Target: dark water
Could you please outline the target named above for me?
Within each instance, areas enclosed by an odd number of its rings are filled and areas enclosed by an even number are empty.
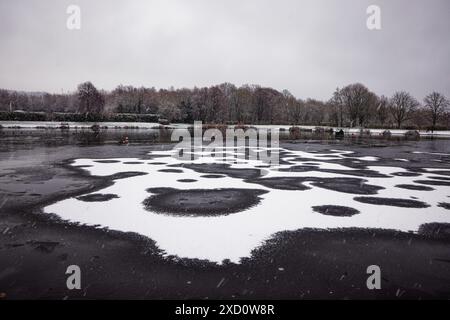
[[[130,129],[102,129],[97,132],[90,129],[73,129],[67,130],[55,129],[16,129],[6,128],[0,129],[0,147],[3,151],[7,146],[20,145],[24,146],[37,144],[50,146],[73,145],[93,145],[122,143],[126,137],[130,143],[172,143],[171,136],[174,129],[161,127],[162,128]],[[321,141],[332,144],[339,143],[361,145],[392,145],[403,144],[407,142],[413,143],[417,141],[408,141],[401,137],[394,137],[390,139],[384,139],[378,136],[368,137],[355,136],[338,139],[333,134],[326,132],[319,133],[309,132],[305,132],[299,137],[294,137],[290,135],[288,130],[280,130],[279,137],[281,141],[316,142]],[[431,148],[430,150],[444,151],[450,149],[450,139],[441,139],[422,138],[421,141],[430,141],[427,145]]]

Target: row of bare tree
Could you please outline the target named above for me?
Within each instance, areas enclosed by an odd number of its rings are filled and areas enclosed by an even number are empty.
[[[0,111],[11,111],[75,112],[88,114],[113,113],[158,114],[172,122],[190,122],[200,120],[206,123],[227,123],[328,125],[344,127],[411,127],[435,129],[440,128],[450,128],[449,100],[443,95],[434,91],[426,96],[421,104],[409,93],[402,91],[396,92],[392,97],[378,96],[360,83],[352,84],[336,90],[329,101],[321,101],[313,99],[302,100],[295,97],[287,90],[280,92],[274,89],[253,85],[245,85],[240,87],[227,83],[209,87],[188,89],[161,89],[127,86],[120,86],[109,92],[97,90],[92,83],[86,82],[79,85],[76,92],[67,94],[32,93],[0,90]]]
[[[383,96],[379,97],[362,84],[357,83],[349,85],[341,89],[337,89],[329,103],[333,110],[334,122],[339,126],[355,126],[366,127],[376,124],[383,126],[385,124],[399,128],[409,121],[420,127],[428,126],[433,131],[436,127],[439,121],[446,123],[442,126],[448,127],[448,115],[450,103],[448,99],[443,95],[437,92],[432,92],[424,98],[422,105],[412,96],[408,92],[402,91],[395,92],[391,98]]]

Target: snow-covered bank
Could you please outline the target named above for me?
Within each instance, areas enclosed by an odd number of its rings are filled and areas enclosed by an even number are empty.
[[[175,123],[167,125],[162,125],[156,122],[73,122],[31,121],[0,121],[0,128],[13,129],[58,129],[62,128],[67,129],[89,129],[98,124],[100,128],[109,129],[158,129],[162,127],[168,129],[181,129],[193,127],[192,124]],[[369,133],[372,137],[382,136],[385,131],[389,131],[392,136],[403,136],[411,130],[403,129],[373,129],[349,128],[345,128],[322,126],[316,126],[300,125],[296,126],[301,130],[313,132],[318,129],[332,130],[336,132],[342,129],[346,136],[359,136],[363,130],[365,136]],[[273,130],[278,130],[287,132],[294,126],[288,125],[249,125],[228,125],[228,128],[250,128]],[[429,137],[450,138],[450,130],[433,131],[417,130],[421,137]]]

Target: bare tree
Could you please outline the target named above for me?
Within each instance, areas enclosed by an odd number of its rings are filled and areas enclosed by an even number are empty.
[[[344,108],[343,97],[339,88],[336,88],[335,93],[334,91],[333,96],[328,103],[332,108],[332,117],[334,118],[336,126],[341,127],[343,126],[344,122]]]
[[[208,98],[206,101],[206,121],[210,123],[214,123],[215,122],[219,123],[223,123],[225,117],[226,119],[225,104],[226,102],[224,93],[219,86],[214,86],[208,89]]]
[[[449,100],[447,100],[445,96],[437,92],[432,92],[432,93],[426,96],[424,100],[425,106],[428,110],[431,118],[432,124],[432,132],[434,132],[436,125],[437,121],[443,116],[446,110],[450,104]]]
[[[419,104],[415,98],[414,98],[408,93],[404,91],[394,93],[390,101],[389,109],[397,125],[397,128],[400,128],[403,123],[410,118],[412,114],[418,106]]]
[[[193,91],[192,95],[193,105],[193,112],[192,110],[193,115],[193,119],[205,122],[206,120],[207,115],[208,89],[206,88],[195,88]]]
[[[6,111],[22,110],[48,113],[53,118],[52,112],[82,112],[86,119],[97,120],[96,114],[104,113],[109,116],[115,113],[159,114],[171,121],[191,122],[197,120],[212,123],[280,124],[336,125],[340,127],[348,125],[365,127],[382,125],[383,127],[392,126],[402,126],[406,120],[418,127],[428,127],[432,121],[434,131],[437,123],[450,127],[445,109],[449,103],[442,95],[435,93],[428,95],[424,100],[427,107],[415,109],[418,104],[408,93],[398,92],[389,100],[383,96],[378,97],[362,84],[356,83],[335,91],[332,98],[327,102],[311,99],[301,100],[286,90],[281,91],[256,85],[243,85],[239,87],[229,83],[200,88],[161,89],[127,86],[121,85],[109,92],[97,91],[90,81],[79,85],[77,92],[56,94],[52,93],[0,90],[0,119],[8,119],[14,115]],[[28,114],[30,121],[35,115]]]
[[[160,113],[163,118],[168,120],[172,122],[180,121],[181,116],[181,112],[179,108],[177,108],[175,104],[173,102],[169,101],[164,101],[160,106]]]
[[[257,124],[264,123],[268,123],[272,124],[274,119],[275,113],[275,107],[281,95],[279,92],[271,88],[260,87],[256,87],[254,94],[254,102],[253,106],[252,111],[253,122]]]
[[[323,123],[326,119],[326,111],[329,107],[324,102],[314,99],[313,99],[308,98],[304,103],[307,115],[309,119],[307,121],[314,125],[315,125],[319,126],[324,124]]]
[[[381,96],[378,100],[376,108],[376,119],[379,125],[386,126],[386,121],[388,120],[389,116],[389,100],[386,96]]]
[[[10,96],[10,95],[8,91],[4,89],[0,89],[0,110],[3,111],[9,111],[9,107],[11,103]]]
[[[284,114],[279,118],[286,123],[300,124],[302,116],[303,110],[303,102],[295,98],[287,89],[282,92],[283,104],[283,110],[278,111]]]
[[[352,125],[358,125],[364,127],[367,123],[369,119],[371,110],[374,106],[377,98],[375,94],[370,91],[363,85],[359,83],[355,83],[357,84],[352,84],[345,87],[337,93],[335,93],[335,99],[338,98],[341,103],[347,108],[348,115],[350,119]]]
[[[103,96],[95,87],[91,82],[86,82],[79,85],[77,94],[78,98],[78,111],[86,115],[91,114],[101,114],[103,111],[105,103],[105,100]]]

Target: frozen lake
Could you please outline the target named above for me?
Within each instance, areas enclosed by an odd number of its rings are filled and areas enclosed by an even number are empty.
[[[154,240],[157,246],[168,255],[206,260],[219,263],[226,259],[238,264],[241,258],[251,256],[252,251],[279,232],[306,228],[323,229],[348,228],[390,229],[408,232],[417,232],[421,225],[434,222],[449,223],[450,170],[435,165],[431,168],[412,169],[407,166],[411,159],[396,157],[387,164],[378,156],[357,154],[352,151],[332,148],[321,152],[281,148],[271,151],[280,153],[280,165],[269,167],[265,161],[242,159],[244,149],[234,148],[224,149],[218,156],[204,150],[196,152],[197,160],[183,161],[172,156],[178,150],[150,151],[146,159],[134,158],[74,159],[70,165],[97,177],[118,177],[111,186],[89,193],[57,202],[44,208],[44,212],[55,214],[65,220],[101,228],[136,233]],[[448,161],[450,153],[442,152],[430,152],[430,156],[437,157],[437,161]],[[428,151],[414,151],[426,156]],[[254,153],[266,151],[253,148]]]
[[[7,270],[0,279],[0,285],[11,298],[64,298],[68,293],[55,288],[65,288],[67,266],[75,264],[82,269],[85,289],[75,293],[81,298],[199,298],[206,299],[263,298],[375,298],[379,294],[365,289],[367,265],[377,264],[383,269],[383,290],[380,297],[397,299],[399,290],[404,290],[403,298],[448,297],[450,273],[449,257],[450,229],[450,139],[401,140],[363,139],[282,141],[270,151],[279,154],[279,165],[271,166],[263,160],[242,157],[249,154],[264,155],[266,149],[229,149],[213,158],[206,150],[195,150],[196,160],[190,161],[173,158],[174,144],[170,143],[170,130],[65,130],[3,129],[0,133],[0,270]],[[126,135],[130,144],[117,143]]]

